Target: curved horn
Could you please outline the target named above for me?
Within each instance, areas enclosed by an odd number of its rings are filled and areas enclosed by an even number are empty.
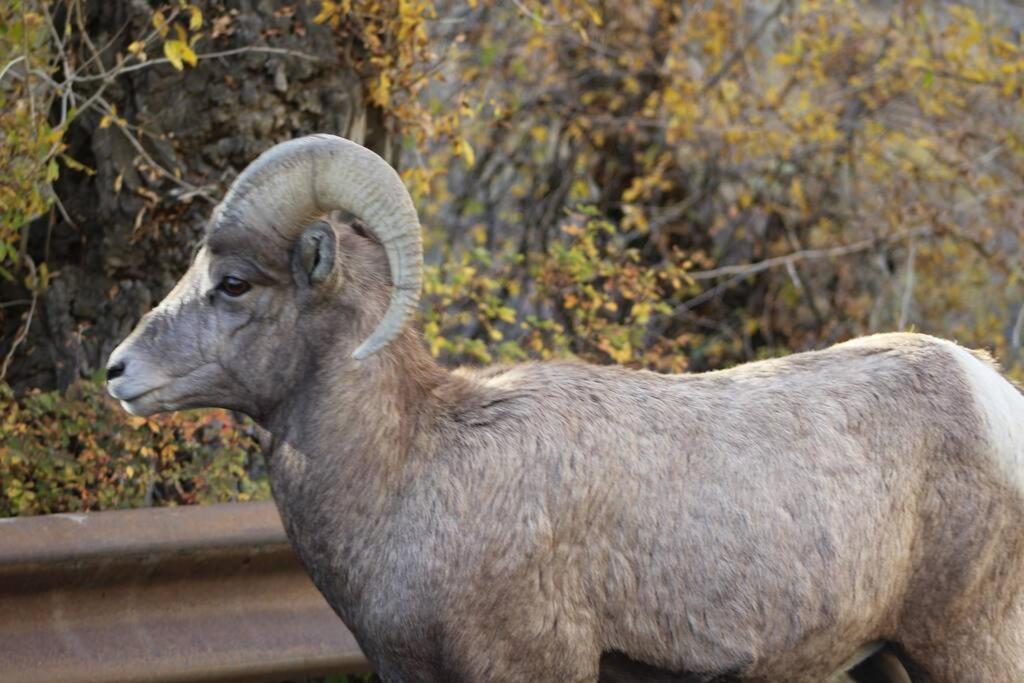
[[[360,218],[383,244],[389,264],[394,288],[388,309],[371,335],[358,346],[352,357],[361,360],[382,348],[400,332],[418,304],[422,283],[422,236],[417,214],[411,198],[398,174],[389,164],[372,151],[341,137],[321,133],[278,144],[262,154],[238,176],[214,215],[211,230],[226,221],[238,221],[265,234],[274,234],[291,242],[313,217],[334,210],[346,211]]]

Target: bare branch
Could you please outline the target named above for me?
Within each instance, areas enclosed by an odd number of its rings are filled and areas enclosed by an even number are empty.
[[[162,176],[186,191],[185,197],[199,196],[213,205],[218,201],[205,190],[179,178],[173,173],[164,168],[154,160],[132,133],[128,130],[127,126],[118,119],[111,106],[101,97],[93,106],[109,116],[111,120],[117,128],[148,164]]]
[[[1024,304],[1022,304],[1019,309],[1017,317],[1011,333],[1011,347],[1014,351],[1018,351],[1020,349],[1022,340],[1022,333],[1024,333]]]
[[[902,332],[906,326],[914,286],[915,272],[916,244],[916,240],[911,238],[909,243],[906,268],[906,274],[897,329]]]
[[[841,246],[824,249],[806,249],[748,264],[729,265],[707,270],[690,272],[686,275],[694,280],[707,280],[727,276],[739,275],[744,277],[793,262],[832,258],[869,250],[881,244],[894,242],[931,234],[931,228],[923,228],[915,230],[905,231],[878,238],[872,238]]]
[[[771,12],[764,17],[758,25],[737,49],[733,51],[720,67],[705,83],[700,92],[705,93],[717,84],[745,54],[753,43],[757,41],[771,23],[778,18],[789,3],[789,0],[780,0]]]
[[[559,21],[546,20],[533,10],[523,4],[522,0],[513,0],[513,3],[520,12],[521,13],[533,21],[545,26],[555,26],[563,23]]]
[[[804,249],[782,256],[774,257],[750,264],[733,265],[702,271],[694,271],[687,273],[688,277],[698,281],[727,277],[728,279],[679,304],[655,328],[654,336],[661,336],[673,321],[696,307],[713,299],[750,276],[778,267],[790,267],[800,261],[815,260],[839,257],[870,250],[880,245],[932,234],[931,228],[922,228],[917,230],[905,231],[882,237],[863,240],[852,244],[823,249]]]
[[[247,46],[228,50],[200,54],[196,55],[197,60],[215,59],[249,53],[262,53],[283,55],[315,62],[323,61],[320,57],[299,51],[282,48],[278,48],[263,46]],[[135,64],[119,67],[113,71],[106,71],[102,73],[90,76],[74,76],[74,82],[86,82],[112,79],[122,75],[162,64],[169,64],[170,60],[165,57],[162,57]]]
[[[30,308],[26,315],[25,323],[19,331],[12,342],[9,350],[0,366],[0,382],[4,381],[11,361],[17,349],[27,337],[35,314],[39,293],[39,283],[35,263],[29,255],[25,254],[21,258],[29,266],[32,296],[30,302]]]
[[[26,60],[25,55],[20,55],[7,63],[0,71],[0,81],[4,80],[3,79],[11,68],[20,62]]]

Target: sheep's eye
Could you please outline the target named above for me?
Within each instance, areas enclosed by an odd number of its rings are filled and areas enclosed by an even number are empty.
[[[252,287],[249,283],[239,278],[230,275],[224,277],[218,286],[218,288],[230,297],[237,297],[242,295],[248,291]]]

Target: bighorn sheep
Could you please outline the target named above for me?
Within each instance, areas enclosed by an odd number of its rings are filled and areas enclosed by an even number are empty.
[[[265,428],[271,486],[288,534],[310,575],[386,681],[821,681],[866,644],[887,642],[906,657],[918,682],[1024,682],[1024,397],[982,356],[937,338],[915,334],[876,335],[816,351],[710,373],[673,376],[572,362],[549,362],[450,372],[436,365],[408,318],[418,303],[423,252],[416,210],[398,175],[375,154],[340,137],[318,135],[281,143],[243,171],[211,218],[201,249],[175,289],[110,356],[109,391],[134,415],[210,405],[243,411]],[[352,227],[323,216],[344,209],[366,223]]]

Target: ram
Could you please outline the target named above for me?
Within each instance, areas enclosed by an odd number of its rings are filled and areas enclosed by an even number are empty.
[[[874,335],[820,350],[714,372],[671,376],[564,361],[448,371],[435,363],[416,329],[408,324],[421,290],[422,245],[417,214],[399,176],[374,153],[339,137],[318,135],[278,144],[243,171],[213,214],[200,249],[182,280],[110,356],[109,391],[134,415],[212,405],[243,411],[263,427],[272,490],[290,539],[313,579],[386,681],[558,681],[633,680],[816,682],[824,680],[858,652],[884,642],[902,655],[916,682],[1024,682],[1024,399],[982,355],[919,333]],[[349,225],[330,218],[335,210],[360,218]]]

